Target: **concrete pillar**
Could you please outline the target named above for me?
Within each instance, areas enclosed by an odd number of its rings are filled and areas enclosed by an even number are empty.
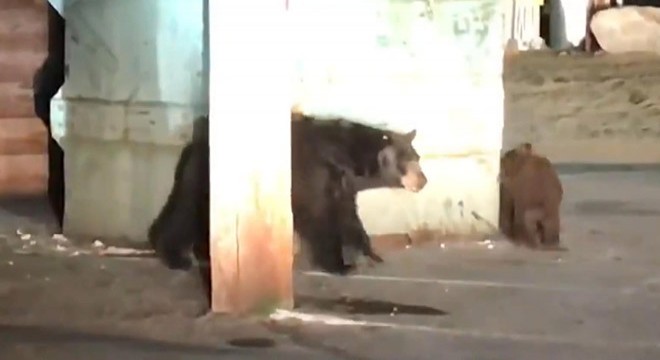
[[[56,3],[66,19],[66,82],[51,104],[53,134],[65,150],[66,204],[64,226],[65,234],[103,238],[118,238],[136,241],[146,241],[146,230],[164,202],[173,180],[173,169],[182,145],[191,137],[193,119],[200,114],[207,114],[207,83],[208,68],[205,62],[203,0],[94,0]]]

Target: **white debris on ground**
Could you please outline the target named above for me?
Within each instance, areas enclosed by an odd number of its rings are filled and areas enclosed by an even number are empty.
[[[96,240],[90,245],[77,245],[72,242],[62,234],[54,234],[50,236],[44,235],[35,235],[20,229],[15,230],[16,237],[9,236],[0,234],[0,241],[4,240],[6,246],[10,248],[14,253],[22,255],[58,255],[71,256],[88,255],[111,256],[141,256],[153,254],[153,250],[144,250],[112,246],[108,246],[100,240]]]
[[[481,245],[482,245],[486,246],[489,250],[494,248],[494,246],[493,242],[489,239],[486,239],[478,243]]]
[[[147,255],[155,253],[153,250],[144,250],[128,248],[124,248],[112,246],[110,246],[102,250],[98,251],[98,254],[102,256],[126,256]]]
[[[20,229],[17,229],[16,231],[16,235],[18,235],[21,240],[26,241],[30,240],[31,238],[31,234],[22,232]]]
[[[327,325],[342,326],[354,326],[358,325],[366,326],[371,324],[365,321],[358,321],[330,315],[320,314],[312,314],[295,311],[284,310],[282,309],[278,309],[270,315],[270,319],[274,321],[287,321],[296,320],[300,322],[319,323]]]

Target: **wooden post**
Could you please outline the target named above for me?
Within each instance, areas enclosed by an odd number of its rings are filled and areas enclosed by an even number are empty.
[[[258,0],[248,1],[226,0],[214,0],[209,2],[210,72],[210,175],[212,311],[224,313],[237,314],[293,307],[292,265],[293,261],[292,237],[291,184],[291,140],[290,129],[291,89],[287,43],[285,1]]]

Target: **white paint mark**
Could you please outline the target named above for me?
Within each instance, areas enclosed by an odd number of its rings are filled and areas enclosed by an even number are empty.
[[[310,314],[299,312],[277,309],[274,313],[270,315],[270,319],[278,321],[292,319],[301,320],[299,321],[308,322],[321,323],[326,325],[343,326],[366,326],[370,323],[366,321],[357,321],[330,315],[318,314]]]
[[[400,324],[385,322],[379,322],[360,320],[353,320],[331,315],[319,314],[313,314],[277,309],[269,318],[273,320],[278,321],[293,319],[304,322],[319,323],[331,326],[343,326],[388,328],[393,330],[404,331],[411,331],[433,333],[457,337],[469,337],[473,338],[502,340],[524,342],[530,343],[575,345],[582,346],[612,348],[622,348],[643,349],[645,348],[660,349],[660,343],[656,342],[646,342],[638,341],[620,342],[604,341],[585,339],[564,338],[560,337],[525,334],[490,332],[468,329],[451,329],[412,324]]]
[[[543,285],[538,285],[519,283],[511,283],[491,281],[467,280],[428,278],[401,277],[389,276],[357,275],[351,275],[342,277],[342,278],[359,280],[372,281],[397,282],[417,283],[474,287],[508,288],[540,290],[547,291],[578,292],[608,292],[608,290],[602,290],[586,289],[582,287],[563,287]],[[317,277],[336,277],[338,276],[316,271],[301,272],[303,275]]]

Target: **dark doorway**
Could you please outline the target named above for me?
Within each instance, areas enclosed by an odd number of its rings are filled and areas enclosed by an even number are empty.
[[[65,75],[65,61],[64,57],[65,37],[65,20],[49,2],[48,7],[48,53],[44,62],[35,74],[33,85],[35,114],[41,119],[48,130],[48,195],[49,201],[61,230],[63,220],[65,196],[64,171],[64,151],[52,137],[50,117],[50,101],[64,83]]]

